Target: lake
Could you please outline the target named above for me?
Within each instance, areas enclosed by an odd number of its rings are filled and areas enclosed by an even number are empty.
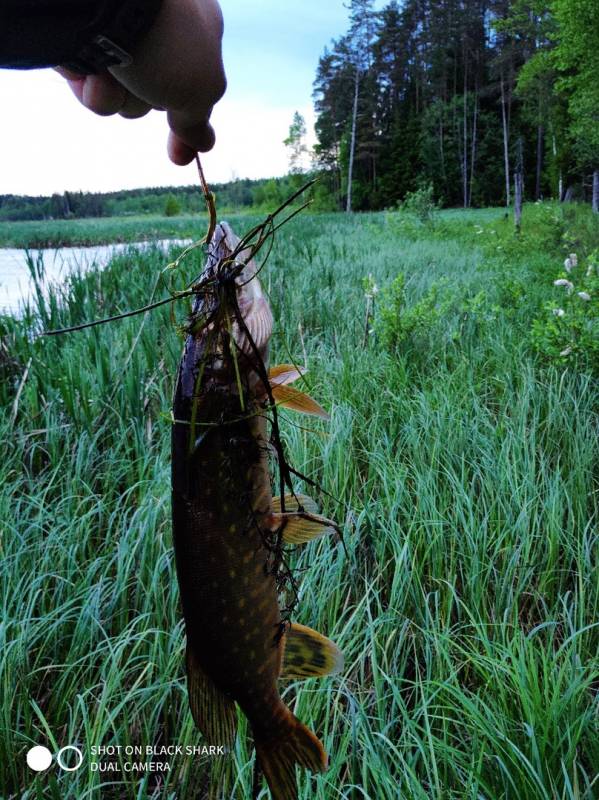
[[[32,255],[35,259],[38,253],[42,254],[45,269],[46,283],[60,283],[68,273],[76,269],[86,270],[96,267],[104,267],[116,255],[131,247],[139,248],[159,246],[166,250],[170,247],[179,245],[183,247],[191,242],[191,240],[163,240],[153,243],[137,243],[115,244],[86,247],[72,247],[56,249],[32,250]],[[0,248],[0,313],[18,314],[23,302],[32,296],[32,283],[26,260],[25,251],[21,249]]]

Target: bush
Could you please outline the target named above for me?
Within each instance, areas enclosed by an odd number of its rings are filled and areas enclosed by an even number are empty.
[[[415,191],[407,194],[401,206],[401,210],[416,217],[423,225],[434,226],[439,208],[439,205],[435,202],[433,185],[431,183],[423,185]]]
[[[414,343],[415,338],[428,337],[448,308],[451,303],[449,299],[439,302],[440,283],[433,284],[426,294],[417,302],[410,307],[407,303],[404,274],[400,273],[382,295],[381,307],[375,329],[383,347],[392,351],[409,342]]]
[[[551,361],[571,365],[577,368],[587,370],[599,375],[599,250],[594,250],[585,262],[579,263],[576,257],[571,256],[566,260],[564,272],[554,281],[554,290],[556,297],[546,303],[540,316],[532,324],[532,339],[534,347],[542,356]]]
[[[164,212],[165,216],[170,217],[176,216],[180,214],[182,209],[179,201],[173,194],[169,194],[166,199],[165,203]]]

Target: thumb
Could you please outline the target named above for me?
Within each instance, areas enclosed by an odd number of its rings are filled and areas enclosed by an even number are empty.
[[[215,133],[208,120],[209,114],[198,121],[197,115],[190,115],[184,112],[170,111],[167,116],[170,129],[168,148],[169,157],[173,163],[182,166],[188,164],[194,159],[197,152],[207,152],[213,148],[215,141]]]

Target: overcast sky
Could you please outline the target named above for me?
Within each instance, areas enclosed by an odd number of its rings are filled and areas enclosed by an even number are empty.
[[[226,26],[224,49],[229,89],[212,116],[218,139],[216,150],[202,158],[209,181],[218,182],[237,177],[260,177],[285,174],[288,158],[282,142],[286,136],[295,110],[299,110],[313,128],[312,87],[318,60],[325,46],[347,30],[347,11],[342,0],[221,0]],[[26,72],[0,70],[0,96],[3,110],[0,131],[0,194],[10,193],[39,195],[68,190],[101,191],[148,186],[188,184],[196,181],[195,167],[173,167],[166,157],[166,123],[163,115],[156,111],[141,120],[127,121],[117,117],[100,119],[78,105],[61,78],[50,70]]]

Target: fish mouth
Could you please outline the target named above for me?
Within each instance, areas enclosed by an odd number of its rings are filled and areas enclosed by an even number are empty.
[[[203,278],[208,272],[219,281],[234,280],[237,292],[237,301],[241,315],[245,319],[253,313],[257,307],[266,302],[258,277],[258,267],[254,258],[255,249],[251,244],[247,244],[235,234],[230,224],[222,220],[216,227],[209,248],[208,261]]]
[[[229,276],[234,277],[238,290],[242,289],[256,276],[257,270],[253,257],[253,253],[251,245],[242,248],[242,241],[234,232],[230,224],[222,220],[215,228],[209,247],[206,271],[222,279],[226,280]]]
[[[252,359],[252,363],[259,357],[264,363],[268,358],[268,343],[273,329],[273,318],[268,301],[262,290],[258,276],[259,270],[253,256],[257,248],[255,242],[239,239],[228,222],[221,221],[215,227],[208,249],[208,258],[203,272],[196,286],[197,295],[192,314],[192,318],[187,330],[197,340],[216,336],[217,342],[234,341],[236,349]],[[217,350],[221,346],[213,343]]]

